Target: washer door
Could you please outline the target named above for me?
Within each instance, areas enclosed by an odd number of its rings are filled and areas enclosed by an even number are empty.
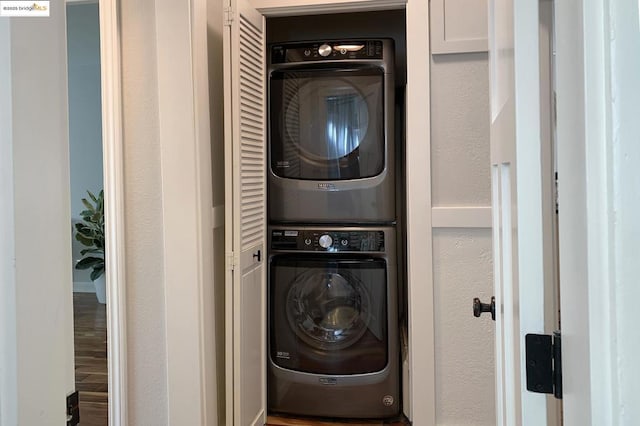
[[[370,313],[370,302],[368,293],[365,286],[354,276],[346,271],[310,270],[299,275],[292,284],[287,295],[286,306],[287,319],[290,326],[299,338],[312,347],[325,350],[337,350],[346,348],[356,343],[362,337],[369,325]]]
[[[324,258],[312,258],[289,255],[280,255],[272,258],[270,264],[269,298],[269,340],[271,361],[282,368],[320,374],[358,374],[374,372],[384,369],[388,362],[387,319],[387,278],[386,263],[384,259],[338,259],[333,256]]]

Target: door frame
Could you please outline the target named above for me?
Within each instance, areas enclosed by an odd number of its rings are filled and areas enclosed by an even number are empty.
[[[261,1],[257,10],[267,17],[307,15],[318,13],[341,13],[395,9],[406,9],[407,59],[406,121],[406,147],[407,272],[409,308],[409,350],[407,362],[409,383],[405,387],[410,396],[405,402],[405,413],[416,425],[435,426],[435,345],[433,309],[424,309],[433,306],[432,212],[431,189],[430,104],[423,101],[430,92],[430,54],[425,55],[430,49],[429,2],[422,0],[328,0],[295,6],[279,1]],[[473,214],[466,214],[455,208],[455,213],[462,213],[451,222],[464,223],[479,221]],[[486,223],[486,213],[479,222]]]
[[[126,273],[124,189],[124,162],[121,59],[121,42],[118,0],[99,0],[99,7],[102,109],[103,169],[105,208],[105,255],[109,260],[106,264],[107,312],[107,332],[109,407],[109,426],[126,426],[128,417],[127,400],[126,290]]]
[[[615,117],[614,73],[623,60],[612,55],[616,42],[610,38],[616,17],[610,1],[592,2],[581,0],[555,1],[557,94],[557,142],[559,217],[559,256],[562,323],[563,391],[563,413],[565,426],[618,424],[623,397],[620,392],[620,372],[617,359],[619,325],[616,318],[623,301],[616,298],[618,280],[631,279],[617,274],[616,256],[620,256],[616,233],[622,230],[616,219],[614,200],[616,181],[612,121]],[[617,39],[623,40],[624,30],[616,27]]]
[[[433,227],[434,223],[431,187],[431,114],[430,103],[423,100],[431,98],[430,76],[431,66],[430,31],[430,2],[419,0],[408,0],[406,6],[407,68],[406,107],[406,151],[405,155],[406,191],[406,249],[409,327],[408,332],[409,347],[408,360],[409,381],[408,388],[410,406],[406,413],[415,425],[435,426],[436,422],[436,376],[433,259]]]
[[[633,388],[628,386],[638,374],[637,365],[623,362],[638,354],[638,344],[628,344],[636,308],[634,295],[637,264],[630,256],[637,227],[637,180],[631,183],[628,178],[637,175],[638,150],[636,146],[638,123],[628,119],[639,108],[637,76],[640,63],[633,54],[637,48],[638,8],[632,2],[622,5],[614,1],[592,2],[584,0],[555,1],[558,190],[559,204],[559,256],[562,323],[563,391],[563,419],[566,426],[621,424],[639,414],[633,403]]]
[[[217,376],[214,365],[210,365],[212,347],[207,336],[214,334],[214,301],[209,297],[213,283],[213,229],[216,225],[211,190],[211,147],[209,120],[207,30],[207,0],[183,0],[155,5],[156,40],[151,40],[157,53],[158,87],[159,143],[161,155],[163,257],[165,289],[167,371],[167,416],[169,423],[213,425],[218,423]],[[122,27],[119,0],[100,0],[101,61],[105,205],[107,270],[109,391],[110,395],[109,426],[124,426],[128,425],[127,309],[124,152],[123,123]]]

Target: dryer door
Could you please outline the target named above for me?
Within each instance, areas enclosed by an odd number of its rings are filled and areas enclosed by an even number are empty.
[[[278,177],[307,180],[341,180],[367,178],[379,175],[385,168],[385,149],[383,100],[384,73],[382,68],[350,68],[325,70],[282,70],[272,72],[270,78],[270,151],[272,172]]]
[[[274,257],[271,262],[270,285],[270,353],[272,363],[283,368],[311,373],[337,375],[372,373],[383,370],[388,362],[387,274],[385,259],[367,259],[303,258],[282,255]]]

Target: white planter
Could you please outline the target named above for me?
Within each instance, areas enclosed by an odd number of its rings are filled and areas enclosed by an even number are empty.
[[[99,303],[104,304],[106,304],[106,275],[104,274],[97,279],[93,281],[94,285],[95,285],[96,295]]]

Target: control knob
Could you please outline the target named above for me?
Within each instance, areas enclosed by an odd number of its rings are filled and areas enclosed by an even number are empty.
[[[327,234],[325,234],[319,237],[319,245],[323,248],[327,249],[332,246],[333,242],[333,240],[331,236]]]
[[[322,56],[325,57],[331,54],[332,50],[332,48],[330,45],[326,44],[322,44],[318,49],[318,53]]]

